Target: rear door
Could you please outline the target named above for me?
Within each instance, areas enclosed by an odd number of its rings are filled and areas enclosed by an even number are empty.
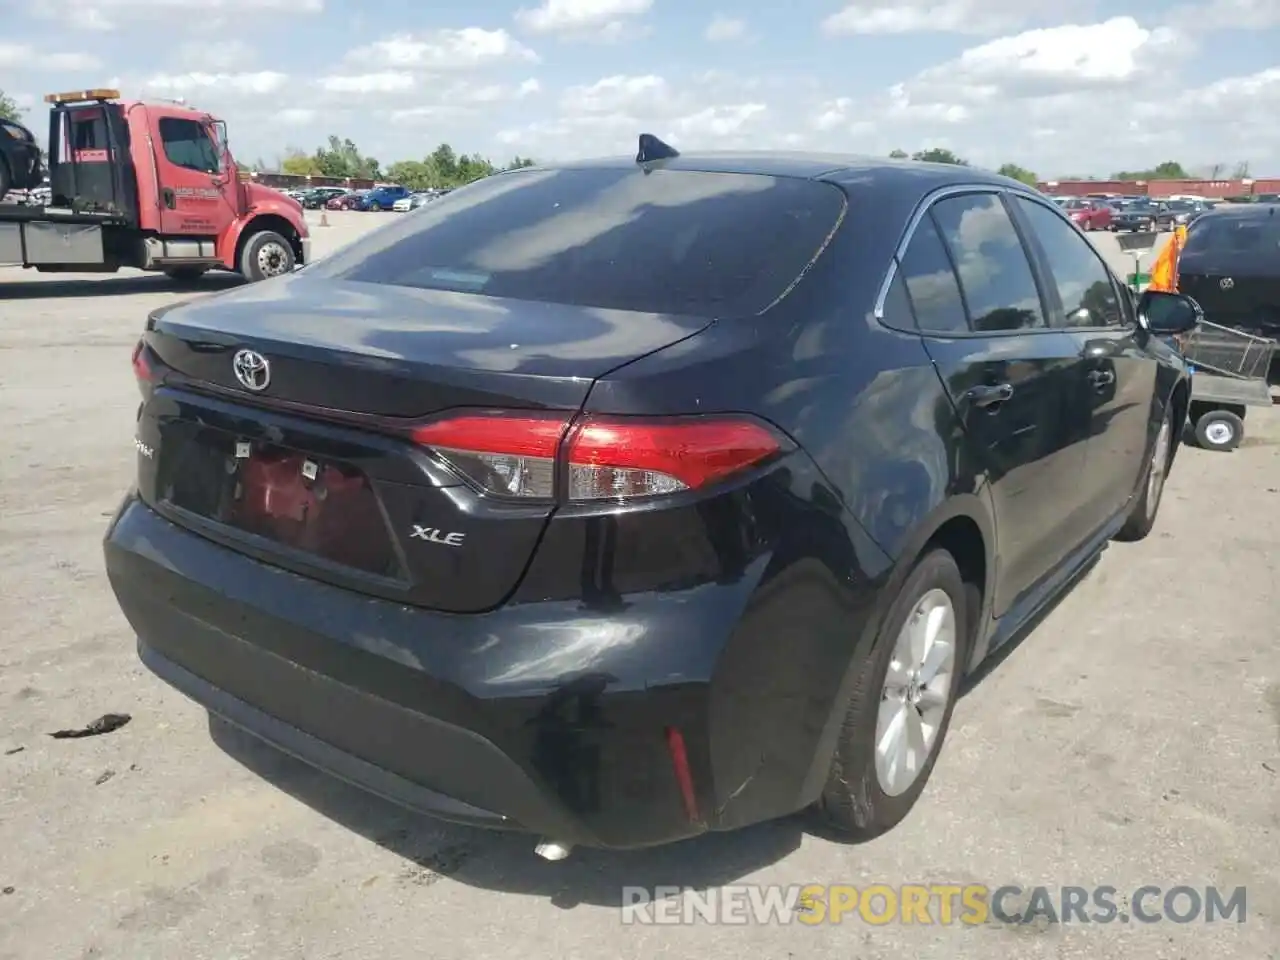
[[[223,168],[223,153],[202,121],[189,117],[161,115],[156,118],[153,139],[156,145],[156,162],[160,185],[160,219],[162,232],[171,235],[213,236],[221,232],[235,214],[227,202],[223,187],[227,173]]]
[[[1084,461],[1084,426],[1071,405],[1079,378],[1079,355],[1070,337],[1048,326],[1046,308],[1021,239],[998,192],[978,191],[940,196],[917,225],[899,263],[926,346],[945,385],[977,458],[987,469],[999,538],[994,613],[999,616],[1067,554],[1080,508],[1079,483]]]
[[[1280,218],[1274,214],[1274,206],[1240,211],[1233,210],[1208,214],[1196,219],[1188,229],[1186,243],[1178,262],[1178,290],[1195,298],[1205,311],[1206,319],[1212,322],[1273,337],[1280,336]]]
[[[1151,434],[1152,404],[1156,381],[1156,362],[1139,343],[1139,330],[1131,311],[1131,301],[1093,245],[1050,206],[1030,197],[1020,196],[1012,200],[1052,286],[1050,322],[1070,335],[1082,363],[1078,397],[1081,415],[1088,418],[1088,437],[1080,492],[1086,501],[1081,536],[1101,527],[1123,507],[1137,488]]]

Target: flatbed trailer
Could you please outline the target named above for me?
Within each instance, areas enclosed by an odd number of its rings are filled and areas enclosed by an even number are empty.
[[[213,117],[179,104],[121,101],[116,90],[94,89],[46,96],[51,107],[48,157],[51,202],[40,206],[0,202],[0,264],[20,265],[42,272],[114,272],[125,267],[164,272],[176,278],[194,279],[211,270],[231,270],[255,281],[286,273],[310,259],[310,238],[301,206],[280,193],[242,179],[227,143],[225,124]]]

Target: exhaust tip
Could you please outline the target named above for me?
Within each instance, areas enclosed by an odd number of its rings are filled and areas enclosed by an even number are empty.
[[[572,845],[566,844],[544,839],[535,846],[535,854],[547,861],[558,861],[566,859],[572,850]]]

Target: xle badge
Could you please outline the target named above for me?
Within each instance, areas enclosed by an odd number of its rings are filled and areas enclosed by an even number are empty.
[[[462,545],[466,534],[456,532],[446,533],[437,528],[422,526],[414,524],[410,536],[412,538],[453,547],[458,547]]]

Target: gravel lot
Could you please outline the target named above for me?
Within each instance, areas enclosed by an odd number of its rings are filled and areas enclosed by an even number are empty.
[[[1280,958],[1280,649],[1276,641],[1280,559],[1280,413],[1250,413],[1246,445],[1230,456],[1185,449],[1171,477],[1156,532],[1143,544],[1113,546],[1063,602],[965,697],[930,788],[914,816],[887,838],[859,847],[836,845],[789,821],[634,855],[576,854],[560,864],[536,860],[529,840],[458,829],[406,814],[216,728],[213,740],[204,713],[142,670],[102,571],[100,536],[135,467],[130,425],[138,398],[127,358],[148,309],[184,295],[157,277],[51,278],[0,267],[0,431],[8,451],[0,471],[0,794],[0,960],[77,958],[325,960],[350,957],[525,958],[690,956],[765,960],[885,958],[1250,958]],[[866,925],[622,927],[618,906],[623,885],[737,883],[986,883],[991,885],[1248,886],[1246,923],[911,927]],[[332,214],[314,240],[321,254],[392,215]],[[81,725],[107,712],[130,713],[133,722],[108,736],[53,740],[49,732]],[[1096,242],[1123,268],[1112,237],[1099,234]]]

